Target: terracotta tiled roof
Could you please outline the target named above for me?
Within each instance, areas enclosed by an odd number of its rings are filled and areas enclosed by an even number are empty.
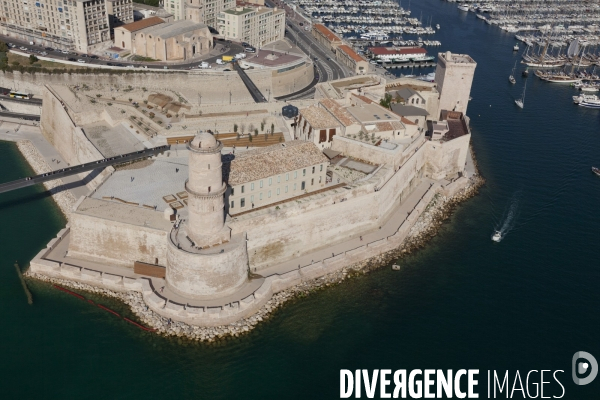
[[[163,23],[165,22],[159,17],[151,17],[149,18],[143,19],[135,22],[123,25],[119,27],[128,31],[133,32],[152,26]]]
[[[338,41],[336,42],[341,42],[341,39],[330,30],[323,25],[321,24],[316,24],[315,23],[314,28],[318,31],[324,36],[331,42]]]
[[[363,57],[356,53],[353,49],[346,45],[341,45],[337,48],[341,51],[342,51],[355,61],[359,62],[362,61],[366,61]]]
[[[407,125],[417,125],[417,124],[411,121],[404,117],[401,117],[400,119],[402,123],[406,124]]]
[[[374,103],[374,101],[365,96],[361,95],[359,95],[352,93],[352,95],[356,97],[362,101],[368,104]]]
[[[315,106],[311,106],[300,110],[301,117],[306,120],[310,125],[313,129],[317,129],[332,128],[339,126],[340,123],[336,120],[332,114],[325,109]]]
[[[356,119],[346,110],[341,106],[333,99],[324,99],[319,102],[331,113],[331,114],[345,126],[349,126],[357,123]]]
[[[328,162],[328,160],[313,142],[301,141],[292,141],[284,143],[248,151],[237,156],[230,164],[228,183],[233,186],[262,179],[273,176],[319,164]]]

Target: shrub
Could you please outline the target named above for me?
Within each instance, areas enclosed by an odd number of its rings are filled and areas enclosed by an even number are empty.
[[[33,54],[29,56],[29,62],[30,64],[34,64],[36,62],[40,60]]]
[[[99,98],[101,97],[101,94],[96,94],[96,97]]]
[[[274,132],[274,123],[272,123],[271,126],[271,132]]]
[[[261,132],[262,132],[264,131],[265,123],[266,122],[262,121],[260,127],[261,125]]]
[[[238,131],[238,125],[236,124],[235,123],[233,127],[234,133],[237,133]]]
[[[256,129],[254,130],[255,136],[258,135],[258,129]]]
[[[112,100],[116,100],[116,97],[112,97]]]
[[[156,121],[158,123],[156,124],[162,125],[163,122],[160,120]]]
[[[146,104],[148,103],[148,100],[145,100],[143,101],[145,105]]]
[[[147,91],[146,87],[142,87],[142,89],[145,93]]]
[[[132,102],[132,98],[127,99],[130,101],[128,102]]]
[[[108,106],[112,106],[112,103],[110,102],[107,103]]]
[[[253,140],[253,138],[251,134],[249,137],[249,142],[251,143]]]
[[[121,110],[121,113],[124,114],[127,112],[125,110]]]

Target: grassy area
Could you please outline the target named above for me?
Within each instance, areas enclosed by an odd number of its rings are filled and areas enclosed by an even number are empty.
[[[153,62],[160,61],[149,57],[140,56],[136,55],[137,56],[133,56],[132,59],[133,61],[148,62]]]
[[[65,69],[69,70],[80,69],[86,68],[86,66],[81,66],[59,63],[50,61],[38,60],[35,64],[43,68],[50,69]],[[8,53],[8,64],[12,66],[14,62],[18,62],[21,66],[30,66],[29,57],[27,57],[11,53]]]

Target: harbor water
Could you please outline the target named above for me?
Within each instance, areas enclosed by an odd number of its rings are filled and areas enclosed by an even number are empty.
[[[530,73],[523,110],[513,104],[523,90],[524,80],[518,70],[515,86],[507,80],[518,54],[513,54],[514,36],[456,9],[456,4],[437,0],[423,0],[410,4],[414,15],[429,16],[442,27],[433,39],[442,41],[442,47],[429,50],[470,54],[478,63],[468,110],[473,133],[472,142],[486,184],[475,197],[460,205],[438,234],[426,247],[398,261],[402,271],[392,271],[390,265],[288,304],[250,334],[216,344],[204,344],[146,333],[106,312],[40,282],[28,281],[34,300],[29,306],[13,265],[15,261],[25,265],[66,223],[51,199],[38,186],[0,195],[0,278],[3,283],[0,308],[0,332],[2,391],[5,398],[84,399],[174,399],[322,399],[339,398],[339,369],[480,369],[480,398],[485,398],[487,369],[499,371],[565,370],[557,374],[570,400],[600,398],[600,381],[577,387],[571,379],[571,358],[576,351],[587,351],[600,360],[600,291],[600,178],[590,172],[591,165],[600,166],[600,111],[577,107],[570,101],[575,89],[540,81]],[[13,144],[0,143],[0,182],[9,181],[31,172]],[[128,316],[132,316],[123,304],[91,294],[92,299]],[[496,228],[506,233],[499,244],[490,239]],[[560,387],[546,386],[545,396],[560,395]]]

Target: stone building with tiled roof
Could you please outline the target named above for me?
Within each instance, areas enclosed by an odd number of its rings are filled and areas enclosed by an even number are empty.
[[[323,25],[317,23],[312,25],[312,34],[315,39],[321,44],[326,47],[334,53],[337,47],[342,44],[342,41],[336,34]]]
[[[229,187],[226,194],[229,213],[234,215],[257,208],[266,206],[321,189],[325,186],[327,168],[329,161],[314,143],[303,141],[293,141],[256,149],[242,153],[225,166],[225,175]]]

